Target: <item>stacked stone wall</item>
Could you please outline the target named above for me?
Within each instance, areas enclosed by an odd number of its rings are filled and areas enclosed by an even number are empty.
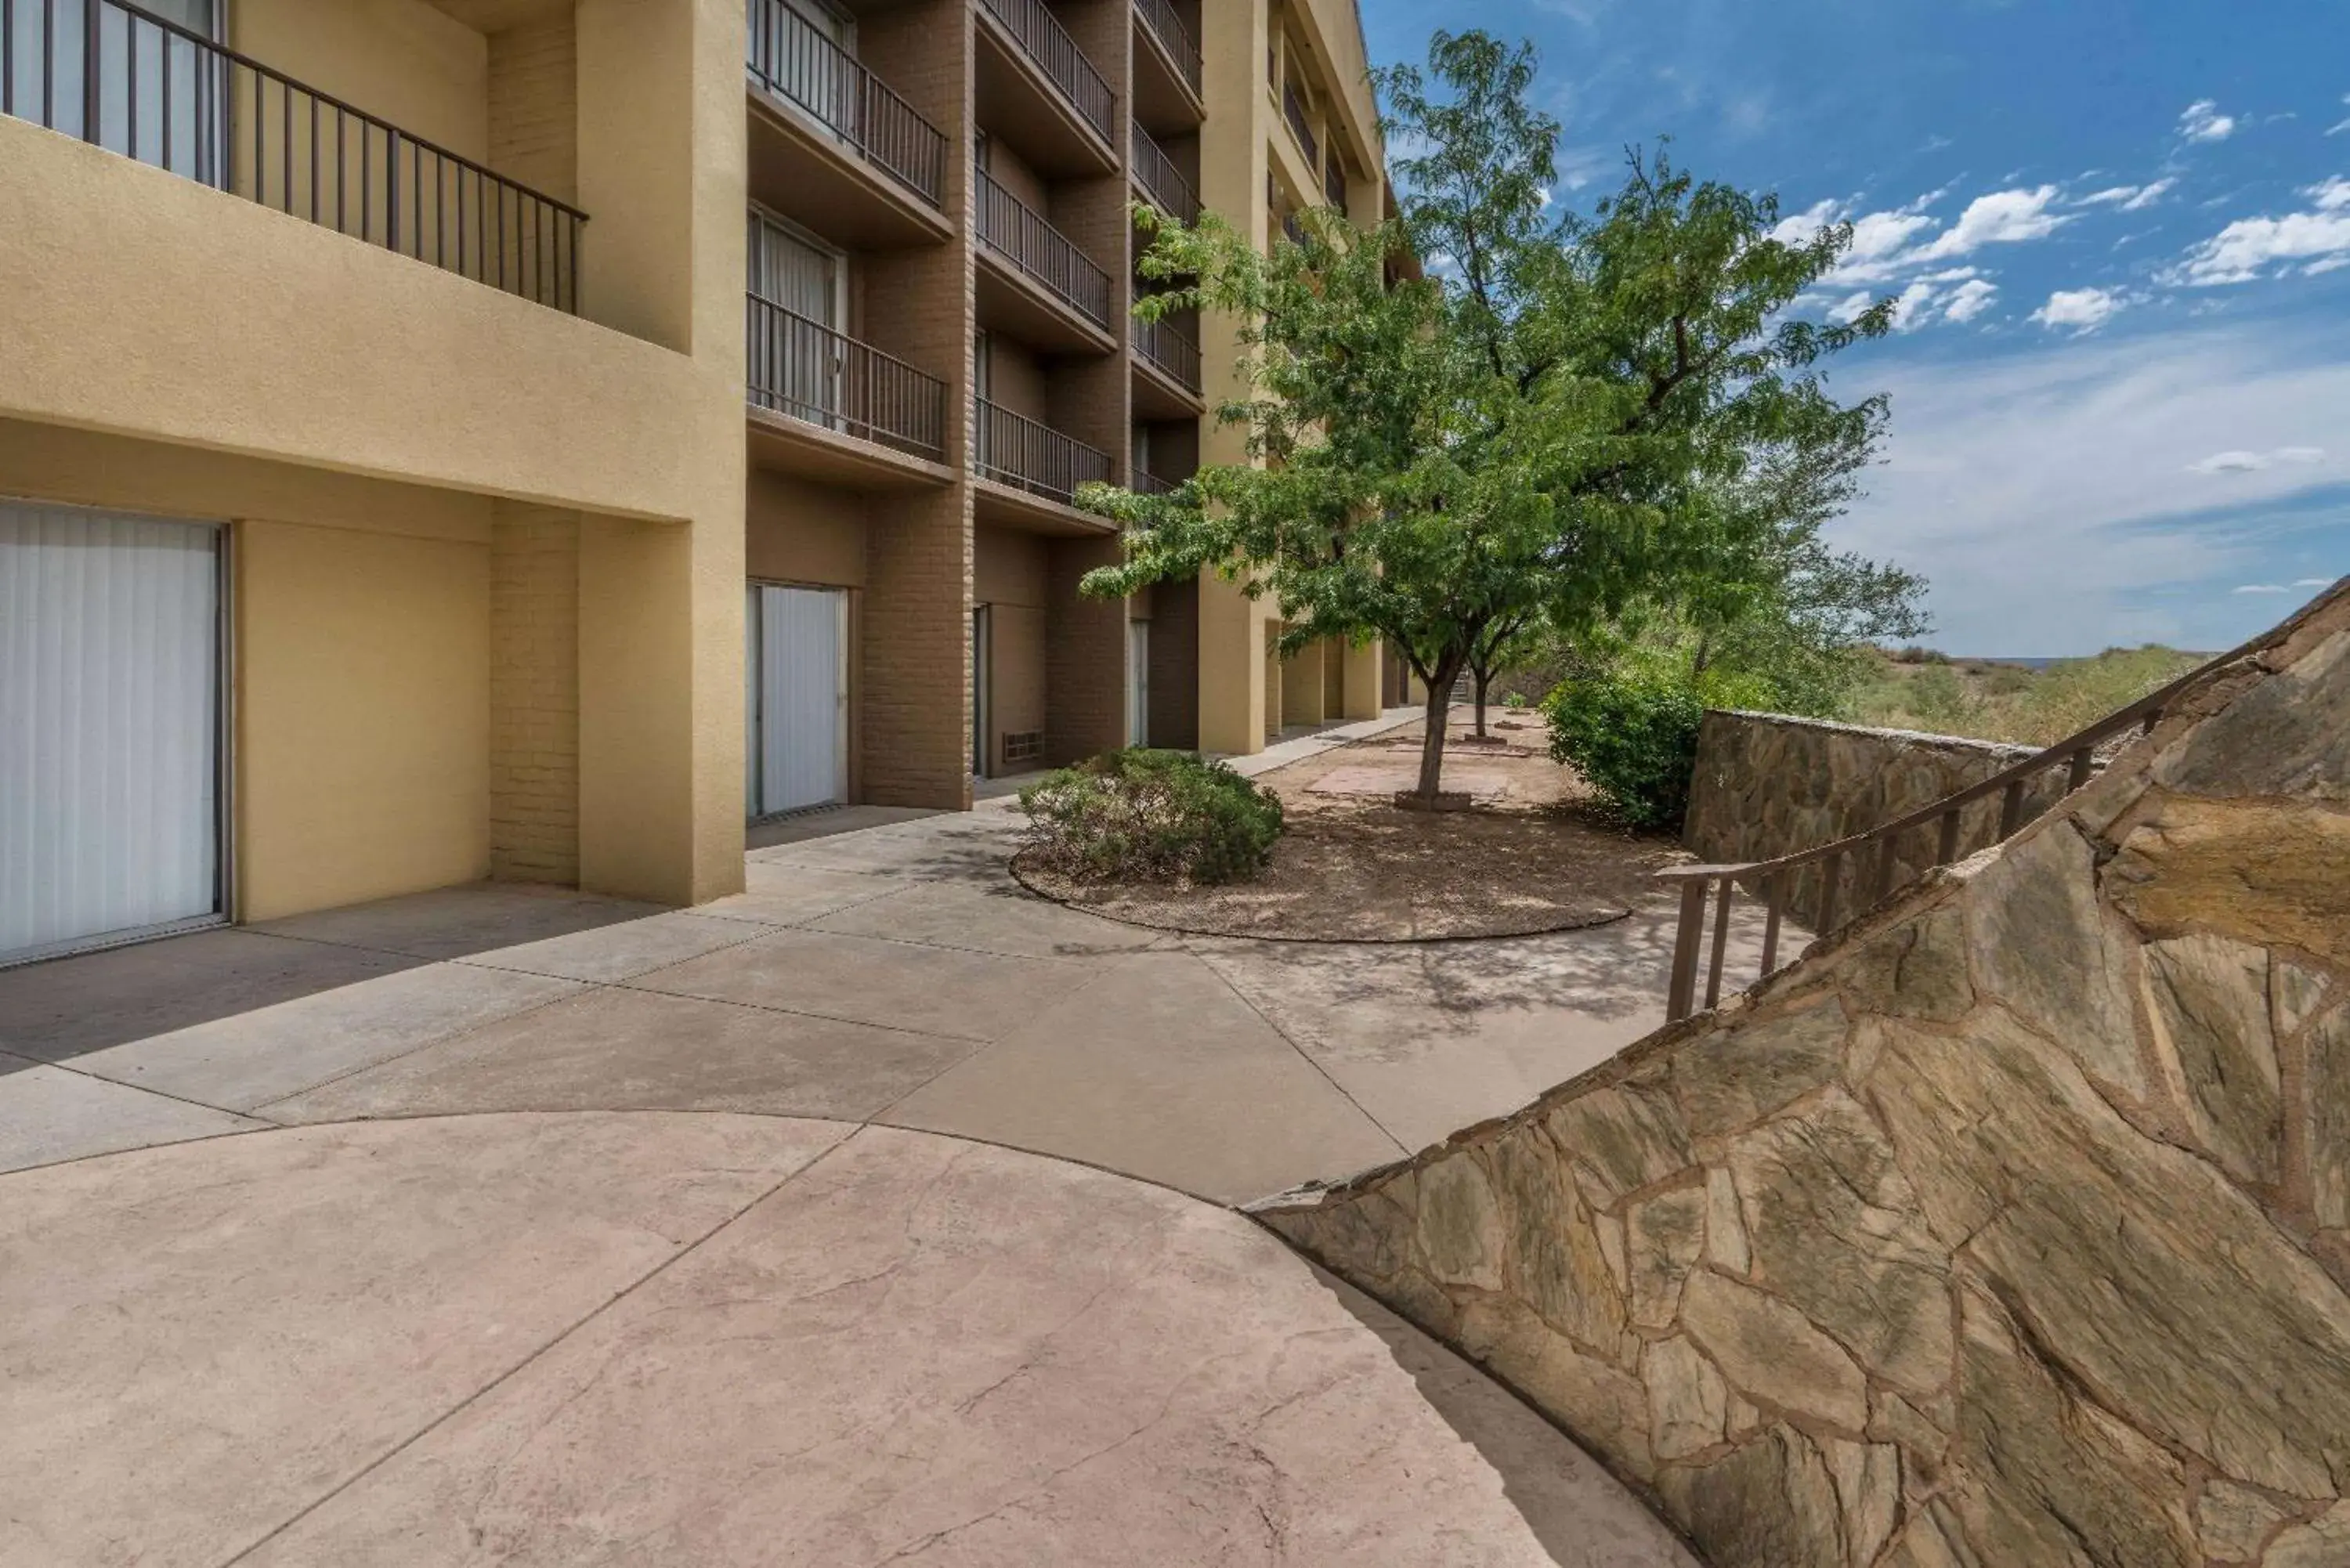
[[[2317,1568],[2350,1563],[2350,581],[2213,678],[2096,780],[2008,843],[1926,879],[1732,1004],[1664,1031],[1515,1115],[1339,1187],[1282,1196],[1257,1210],[1277,1233],[1507,1379],[1651,1498],[1718,1568],[2004,1568],[2008,1565]]]
[[[2034,748],[1760,712],[1709,710],[1701,725],[1682,843],[1702,861],[1718,864],[1767,860],[1864,832],[1933,804],[2033,754]],[[1995,842],[2002,804],[1996,793],[1962,809],[1960,855],[1969,855]],[[1817,929],[1823,888],[1816,867],[1797,871],[1785,904],[1793,919],[1807,929]],[[1938,830],[1925,827],[1897,845],[1896,886],[1924,874],[1939,847]],[[2064,769],[2043,771],[2026,790],[2022,820],[2034,820],[2064,794]],[[1873,867],[1842,867],[1839,908],[1848,915],[1869,899],[1855,898]]]

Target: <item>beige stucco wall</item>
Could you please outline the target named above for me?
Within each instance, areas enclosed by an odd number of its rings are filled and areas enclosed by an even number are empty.
[[[421,0],[234,0],[228,7],[232,47],[289,77],[470,160],[484,161],[488,151],[488,50],[485,36]]]
[[[236,826],[238,919],[255,919],[479,878],[490,870],[490,584],[487,544],[246,519],[234,528],[237,666]]]

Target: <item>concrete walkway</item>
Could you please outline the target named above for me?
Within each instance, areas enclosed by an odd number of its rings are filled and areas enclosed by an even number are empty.
[[[1017,816],[1000,803],[962,816],[838,812],[774,826],[749,860],[750,890],[687,914],[513,888],[463,889],[0,972],[0,1360],[12,1413],[0,1426],[0,1563],[321,1562],[1680,1563],[1684,1558],[1632,1498],[1504,1393],[1219,1206],[1395,1158],[1596,1062],[1656,1023],[1669,932],[1661,909],[1601,931],[1493,942],[1359,949],[1165,937],[1037,901],[1003,874]]]

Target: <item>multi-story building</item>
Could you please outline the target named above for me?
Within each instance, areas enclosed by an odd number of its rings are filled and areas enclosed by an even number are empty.
[[[1111,527],[1069,504],[1080,483],[1163,485],[1237,448],[1206,414],[1233,376],[1230,331],[1134,319],[1137,198],[1187,219],[1203,203],[1263,242],[1316,202],[1374,216],[1388,205],[1357,17],[1336,0],[0,0],[0,958],[225,919],[253,919],[494,876],[695,903],[741,886],[744,820],[835,799],[964,807],[977,777],[1003,776],[1131,741],[1244,753],[1284,724],[1377,712],[1382,660],[1335,644],[1280,661],[1273,608],[1213,578],[1105,603],[1076,590],[1118,546]]]

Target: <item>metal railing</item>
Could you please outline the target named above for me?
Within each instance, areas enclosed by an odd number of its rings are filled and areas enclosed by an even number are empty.
[[[762,89],[795,106],[828,129],[866,161],[906,185],[934,208],[942,205],[948,145],[946,137],[879,78],[824,35],[785,0],[749,0],[747,67],[751,78]]]
[[[944,455],[945,382],[774,302],[751,295],[746,296],[746,396],[750,405],[933,460]]]
[[[1001,24],[1079,114],[1107,142],[1114,139],[1115,97],[1110,86],[1042,0],[981,0],[985,10]]]
[[[1328,204],[1343,213],[1347,204],[1347,176],[1335,150],[1325,170],[1324,178],[1324,192]]]
[[[1177,489],[1181,482],[1170,480],[1137,469],[1131,476],[1128,488],[1136,493],[1149,495],[1159,495],[1170,493]]]
[[[1168,0],[1135,0],[1137,13],[1142,17],[1149,31],[1176,64],[1182,78],[1196,97],[1202,89],[1202,62],[1200,48]]]
[[[1197,223],[1201,206],[1195,191],[1169,155],[1138,121],[1130,121],[1130,160],[1136,183],[1150,204],[1162,214],[1190,226]]]
[[[193,30],[116,0],[0,0],[0,110],[222,191],[568,313],[578,309],[578,245],[586,213],[213,42]]]
[[[1287,123],[1305,155],[1305,162],[1309,170],[1319,168],[1320,159],[1318,144],[1311,129],[1305,106],[1294,83],[1284,80],[1282,94],[1283,109]]]
[[[973,469],[980,476],[1064,502],[1071,501],[1078,486],[1088,482],[1107,483],[1111,470],[1108,454],[984,399],[974,399]]]
[[[2181,693],[2262,646],[2259,639],[2201,666],[2040,752],[1961,790],[1887,823],[1804,851],[1760,862],[1674,867],[1657,873],[1659,879],[1680,884],[1680,903],[1667,1005],[1668,1021],[1688,1017],[1694,1010],[1701,949],[1706,949],[1704,1008],[1712,1009],[1721,1000],[1733,888],[1745,884],[1765,908],[1759,979],[1776,971],[1782,924],[1798,875],[1818,877],[1816,935],[1826,936],[1843,920],[1866,913],[1902,886],[1959,857],[1966,808],[1996,794],[2001,802],[1992,843],[2004,842],[2024,826],[2026,792],[2038,774],[2060,765],[2066,769],[2064,794],[2087,784],[2096,769],[2098,747],[2135,728],[2149,733]],[[1935,834],[1932,859],[1913,867],[1901,857],[1904,839],[1930,826]],[[1714,892],[1710,945],[1706,929],[1709,891]]]
[[[1136,351],[1163,374],[1195,394],[1201,389],[1201,354],[1197,344],[1167,320],[1134,319],[1132,339]]]
[[[1108,327],[1111,289],[1109,275],[1053,226],[982,170],[977,172],[979,240],[1096,324]]]

